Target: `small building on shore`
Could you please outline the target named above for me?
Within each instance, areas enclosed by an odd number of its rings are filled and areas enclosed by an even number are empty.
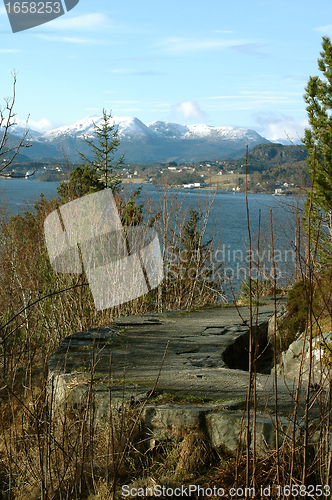
[[[287,195],[288,193],[288,192],[287,188],[275,188],[275,192],[274,195],[278,196]]]

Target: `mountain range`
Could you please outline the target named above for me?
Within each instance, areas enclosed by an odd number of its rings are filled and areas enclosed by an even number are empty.
[[[251,150],[256,145],[270,142],[251,129],[230,126],[214,127],[202,124],[185,126],[180,124],[157,121],[146,125],[137,118],[133,117],[113,117],[114,123],[118,130],[118,135],[120,142],[116,157],[125,152],[125,163],[146,163],[175,161],[180,162],[194,162],[206,160],[240,158],[245,152],[247,144]],[[32,160],[49,159],[61,159],[61,151],[65,151],[71,162],[79,161],[78,151],[88,156],[92,153],[84,140],[85,137],[90,139],[94,137],[94,123],[100,126],[103,116],[90,116],[71,125],[62,127],[43,133],[32,130],[28,131],[32,146],[21,151]],[[12,129],[11,138],[14,142],[26,130],[17,126]]]

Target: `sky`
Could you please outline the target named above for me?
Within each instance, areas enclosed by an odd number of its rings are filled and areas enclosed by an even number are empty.
[[[0,103],[4,106],[4,99],[12,95],[13,71],[17,71],[17,95],[15,108],[18,124],[23,126],[28,116],[31,130],[45,131],[73,123],[90,115],[101,115],[103,107],[114,116],[134,116],[146,124],[159,120],[189,125],[199,123],[215,126],[233,126],[251,128],[270,140],[302,137],[307,123],[306,107],[303,96],[309,77],[319,74],[317,63],[323,36],[332,36],[332,2],[328,0],[285,0],[234,0],[226,2],[222,0],[168,0],[164,2],[153,0],[122,0],[118,3],[107,0],[80,0],[77,6],[64,15],[46,24],[17,33],[12,33],[5,7],[0,4]]]

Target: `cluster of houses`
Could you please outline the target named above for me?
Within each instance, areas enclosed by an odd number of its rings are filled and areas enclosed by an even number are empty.
[[[290,188],[294,187],[294,184],[285,182],[282,186],[280,181],[277,181],[276,184],[279,187],[275,188],[275,190],[274,195],[278,196],[290,194],[288,188]]]
[[[177,186],[180,187],[189,189],[200,188],[207,187],[208,185],[207,183],[201,182],[196,182],[192,183],[179,185]]]

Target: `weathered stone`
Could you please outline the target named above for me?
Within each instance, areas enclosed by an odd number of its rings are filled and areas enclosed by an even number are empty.
[[[204,416],[206,411],[203,407],[199,407],[190,405],[159,405],[157,406],[149,405],[145,407],[142,417],[144,424],[145,439],[149,448],[153,448],[156,444],[156,442],[160,442],[173,440],[180,441],[189,433],[195,431],[204,435]]]
[[[117,318],[114,323],[118,326],[127,326],[140,325],[144,326],[145,325],[158,324],[162,324],[162,321],[154,316],[146,316],[148,315],[140,316],[139,316],[134,315],[125,317],[121,318]]]
[[[183,392],[195,395],[220,399],[221,395],[226,399],[233,396],[234,388],[233,377],[236,387],[240,378],[231,371],[221,374],[220,370],[228,370],[225,361],[225,351],[236,339],[245,335],[242,318],[239,327],[235,326],[239,316],[236,308],[220,308],[189,313],[173,312],[169,316],[165,313],[139,317],[120,318],[116,323],[127,324],[125,331],[113,328],[101,327],[84,332],[75,333],[66,338],[49,361],[49,377],[71,373],[74,380],[79,373],[90,373],[93,366],[94,378],[108,381],[112,377],[116,380],[125,379],[146,387],[152,387],[159,372],[167,341],[171,340],[160,376],[158,386],[160,390]],[[262,323],[267,320],[271,311],[271,306],[263,306],[264,314],[258,320]],[[243,308],[239,311],[243,317],[248,316],[247,308]],[[236,356],[246,357],[246,346],[244,342],[243,351]],[[205,370],[201,377],[197,377],[198,370]],[[246,385],[246,374],[243,372],[243,384]],[[223,334],[220,333],[222,318]],[[206,331],[214,334],[201,335]],[[153,323],[149,319],[158,320]]]
[[[218,328],[216,327],[207,327],[202,333],[202,335],[222,335],[226,333],[227,331],[227,329],[223,327]]]
[[[281,354],[281,361],[276,367],[277,374],[292,379],[298,380],[300,375],[303,381],[307,381],[309,376],[310,354],[310,342],[308,337],[305,337],[303,333],[299,338],[292,343],[286,351]],[[312,355],[311,378],[311,384],[314,386],[323,386],[326,380],[330,380],[331,370],[323,363],[324,352],[322,348],[322,344],[331,342],[332,338],[331,332],[327,332],[312,339]]]
[[[263,456],[271,450],[276,449],[276,439],[277,435],[276,428],[277,428],[275,415],[270,413],[256,412],[256,419],[255,431],[256,443],[256,454]],[[285,444],[285,440],[289,439],[293,431],[293,424],[289,418],[278,416],[278,446],[280,447]],[[296,421],[295,426],[295,439],[299,435],[300,429],[299,425]],[[253,433],[253,424],[251,424],[251,433]]]
[[[209,439],[215,448],[234,453],[238,445],[243,403],[247,395],[248,375],[244,370],[248,356],[249,316],[248,308],[240,308],[240,320],[236,308],[216,308],[216,309],[182,313],[176,311],[139,317],[120,318],[116,323],[127,328],[101,327],[75,333],[64,339],[49,363],[48,393],[53,412],[63,413],[69,409],[80,412],[90,408],[93,412],[95,422],[104,425],[114,420],[124,407],[136,407],[138,412],[147,399],[158,377],[157,389],[160,393],[169,392],[209,399],[216,402],[197,405],[162,405],[149,401],[141,416],[145,439],[151,447],[159,440],[181,440],[190,432]],[[271,417],[258,413],[256,419],[256,446],[259,453],[263,453],[275,444],[275,426]],[[260,406],[274,410],[274,378],[265,373],[256,373],[256,391]],[[252,333],[260,336],[260,354],[266,347],[267,323],[274,309],[274,303],[261,307],[257,322],[260,329]],[[293,398],[282,378],[278,378],[278,403],[280,410],[288,411]],[[299,350],[295,345],[293,354],[298,355]],[[220,403],[227,400],[238,401],[235,403]],[[299,394],[300,406],[303,401],[303,394]],[[165,358],[165,346],[169,343]],[[235,369],[229,368],[233,362]]]
[[[216,450],[235,456],[237,452],[239,444],[244,444],[246,440],[247,425],[246,424],[246,416],[243,412],[237,411],[224,411],[220,412],[208,413],[206,416],[206,425],[211,444]],[[256,455],[264,456],[272,450],[276,449],[276,422],[275,415],[257,411],[255,417],[255,431],[253,424],[253,417],[251,417],[249,427],[251,448],[253,448],[253,436],[255,432]],[[290,420],[284,417],[278,417],[278,447],[282,446],[286,437],[291,435],[293,428],[290,424]],[[300,434],[297,430],[296,437]]]
[[[206,423],[207,431],[212,447],[219,451],[222,451],[229,455],[235,455],[238,448],[240,440],[242,412],[225,412],[211,413],[206,416]]]
[[[275,336],[275,334],[278,339],[279,333],[279,328],[278,326],[281,321],[285,318],[287,314],[285,305],[282,305],[277,311],[277,315],[273,314],[270,318],[268,324],[268,333],[267,335],[269,344],[274,344],[274,340]],[[277,319],[277,322],[274,320]]]

